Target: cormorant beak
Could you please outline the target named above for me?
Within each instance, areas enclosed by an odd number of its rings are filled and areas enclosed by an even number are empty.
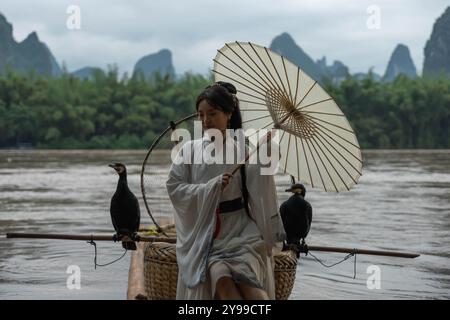
[[[115,165],[113,164],[109,164],[108,166],[116,170],[117,172],[117,169]]]

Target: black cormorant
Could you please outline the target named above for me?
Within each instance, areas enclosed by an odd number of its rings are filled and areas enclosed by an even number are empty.
[[[114,241],[119,241],[125,236],[134,241],[139,241],[139,237],[137,233],[139,229],[140,221],[140,210],[139,203],[135,195],[129,190],[127,182],[127,174],[125,165],[118,163],[108,165],[111,167],[119,174],[119,178],[116,190],[111,200],[110,211],[113,225],[116,233],[113,237]],[[123,248],[130,250],[136,250],[136,246],[134,242],[124,242],[122,244]]]
[[[291,186],[291,188],[285,191],[290,192],[294,194],[280,206],[280,212],[286,234],[286,239],[287,245],[294,244],[300,244],[300,239],[304,244],[304,240],[307,236],[309,232],[312,219],[312,206],[304,198],[306,192],[305,188],[302,184],[296,183]]]

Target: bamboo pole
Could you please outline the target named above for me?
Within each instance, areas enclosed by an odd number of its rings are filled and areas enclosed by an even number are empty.
[[[67,240],[102,241],[113,241],[113,235],[87,235],[65,234],[58,234],[36,233],[31,234],[29,233],[7,233],[5,238],[17,238],[40,239],[50,239]],[[173,238],[169,238],[152,236],[141,236],[139,241],[144,242],[162,242],[175,243],[177,239]],[[134,241],[128,238],[129,237],[125,237],[118,242],[132,242]]]
[[[321,246],[299,245],[293,245],[290,249],[305,253],[309,251],[335,252],[338,253],[350,253],[368,255],[387,256],[405,258],[415,258],[420,256],[420,254],[404,252],[391,251],[360,249],[356,248],[334,247]],[[86,235],[64,234],[24,233],[7,233],[5,238],[17,238],[40,239],[76,240],[92,241],[113,241],[113,235]],[[171,238],[152,236],[140,236],[140,242],[159,242],[176,243],[176,238]],[[118,242],[132,242],[132,240],[127,237],[125,237]]]
[[[309,251],[335,252],[338,253],[350,253],[368,255],[387,256],[405,258],[415,258],[420,256],[420,254],[403,252],[392,251],[372,250],[352,248],[338,247],[314,246],[305,245],[301,245],[297,247],[299,251],[305,253]]]

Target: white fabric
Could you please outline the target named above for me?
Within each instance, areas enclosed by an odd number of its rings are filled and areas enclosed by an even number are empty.
[[[246,165],[250,212],[256,223],[247,218],[245,211],[221,214],[221,233],[216,240],[212,240],[216,222],[215,210],[219,202],[235,199],[242,196],[239,171],[236,173],[227,187],[221,192],[221,178],[223,173],[232,171],[234,164],[173,164],[171,168],[166,186],[175,210],[175,223],[177,235],[177,243],[176,248],[179,273],[177,292],[177,299],[212,299],[214,288],[207,268],[216,261],[221,261],[229,255],[230,259],[227,263],[238,276],[250,276],[250,279],[243,279],[260,285],[267,292],[270,298],[275,299],[275,287],[273,273],[273,260],[270,254],[276,242],[284,240],[284,232],[278,210],[274,177],[260,175],[260,165]],[[182,148],[177,157],[189,154],[194,158],[200,155],[206,146],[211,143],[209,139],[205,138],[201,140],[188,141]],[[239,223],[226,223],[230,219],[235,219]],[[245,259],[246,255],[251,255],[253,258]],[[249,275],[243,270],[252,270]],[[258,261],[256,265],[250,261]],[[240,263],[248,260],[250,263]]]
[[[236,87],[241,110],[244,129],[264,129],[280,128],[280,149],[281,153],[280,168],[301,182],[326,191],[346,191],[356,184],[362,174],[362,155],[357,138],[349,122],[331,96],[315,81],[299,67],[271,49],[249,42],[226,43],[218,52],[214,60],[214,81],[232,82]]]

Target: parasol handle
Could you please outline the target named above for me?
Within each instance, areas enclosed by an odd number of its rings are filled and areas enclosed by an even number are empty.
[[[269,132],[260,139],[256,147],[245,157],[244,162],[241,163],[235,166],[235,167],[231,173],[233,175],[244,165],[253,154],[259,150],[260,146],[270,141],[272,137],[272,134],[270,130]]]

